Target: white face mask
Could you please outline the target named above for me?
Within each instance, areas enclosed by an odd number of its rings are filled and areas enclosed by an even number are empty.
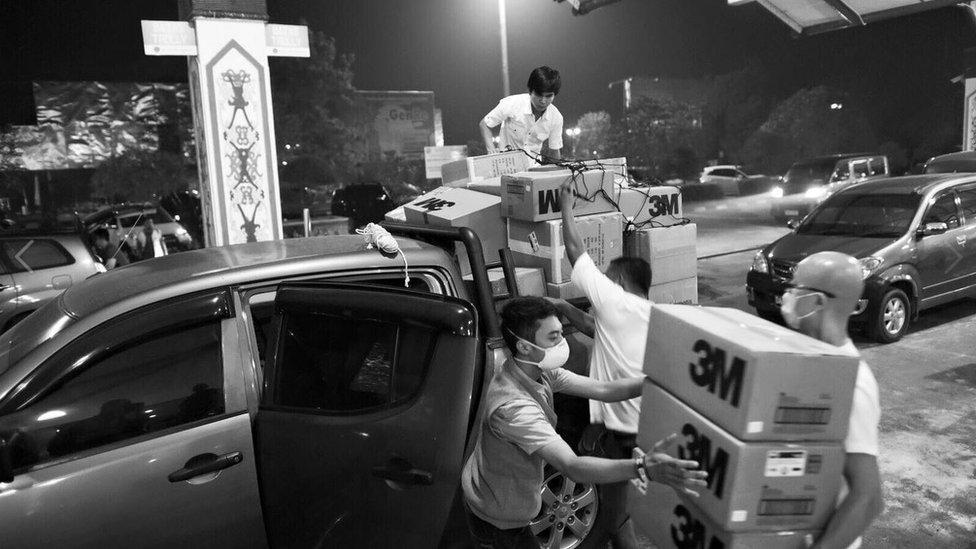
[[[537,349],[543,351],[544,355],[542,359],[537,362],[533,362],[520,358],[518,360],[524,363],[533,364],[544,370],[552,370],[563,367],[569,358],[570,349],[566,339],[562,338],[560,342],[553,347],[543,348],[516,335],[515,337]]]
[[[800,307],[801,302],[812,299],[816,299],[824,295],[817,292],[811,293],[798,297],[791,291],[786,291],[782,297],[782,303],[780,309],[782,316],[787,325],[794,329],[799,329],[800,321],[814,314],[824,306],[818,301],[808,312],[801,314],[797,312]]]

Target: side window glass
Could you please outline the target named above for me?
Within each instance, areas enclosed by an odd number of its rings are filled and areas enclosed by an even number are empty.
[[[24,409],[0,418],[0,434],[13,442],[14,469],[21,469],[55,459],[222,414],[224,410],[223,377],[219,323],[212,322],[141,338],[98,360],[77,374],[63,381],[42,399]]]
[[[867,160],[863,160],[852,163],[852,167],[853,173],[854,178],[863,178],[869,175],[869,168]]]
[[[835,171],[831,178],[831,182],[838,181],[842,181],[847,180],[850,176],[850,165],[846,162],[840,164],[836,167]]]
[[[960,224],[955,202],[955,195],[951,193],[947,193],[938,197],[930,207],[924,219],[923,223],[940,222],[946,223],[949,229],[958,228]]]
[[[401,323],[326,314],[286,314],[284,321],[271,401],[273,405],[308,409],[328,413],[345,414],[374,410],[396,405],[412,398],[421,386],[435,339],[435,333],[429,328]]]
[[[874,176],[877,175],[885,175],[885,164],[883,158],[872,158],[870,161],[870,175]]]
[[[958,195],[960,199],[962,211],[967,225],[972,225],[976,224],[976,188],[960,189]]]
[[[47,239],[11,239],[2,241],[4,255],[10,260],[15,272],[22,272],[30,270],[39,270],[71,264],[75,261],[68,252],[57,242]]]

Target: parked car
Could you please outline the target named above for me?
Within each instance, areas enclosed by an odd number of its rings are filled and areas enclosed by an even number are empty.
[[[175,220],[166,209],[155,203],[123,203],[105,207],[85,217],[83,221],[86,229],[90,233],[101,226],[107,229],[113,234],[112,243],[125,241],[132,250],[137,249],[136,240],[138,233],[143,230],[144,221],[151,218],[161,234],[169,252],[184,251],[199,248],[200,244],[181,223]]]
[[[194,242],[201,247],[204,243],[202,206],[199,191],[195,190],[183,190],[170,192],[159,199],[160,206],[172,215],[173,219],[181,224],[190,234]]]
[[[938,156],[932,158],[927,161],[924,167],[924,173],[976,173],[976,151],[963,151],[961,152],[951,153]]]
[[[38,547],[435,547],[458,500],[461,467],[475,445],[484,392],[492,372],[507,357],[483,260],[468,229],[398,227],[401,258],[366,249],[362,237],[350,235],[268,241],[196,250],[133,264],[90,278],[48,304],[0,338],[0,536],[5,548]],[[539,491],[559,496],[561,506],[547,506],[532,525],[544,547],[574,547],[585,539],[598,514],[594,485],[573,483],[556,472]],[[457,240],[464,242],[478,276],[470,294],[452,254]],[[410,288],[403,288],[405,264],[409,264]],[[436,239],[444,249],[424,242],[419,237]],[[467,535],[462,525],[448,539]]]
[[[331,201],[331,210],[333,215],[348,217],[350,221],[350,230],[363,226],[370,222],[378,222],[383,220],[385,213],[396,206],[388,191],[380,183],[363,183],[350,185],[336,189],[333,193]]]
[[[866,329],[870,337],[884,343],[899,340],[922,310],[976,294],[976,175],[947,175],[911,176],[873,180],[851,186],[830,196],[788,234],[757,252],[747,278],[748,301],[761,317],[777,319],[781,297],[797,263],[807,255],[826,250],[846,253],[860,260],[865,280],[865,290],[851,323]]]
[[[770,178],[763,174],[750,174],[742,166],[732,165],[718,165],[705,167],[699,179],[699,185],[713,185],[719,188],[724,196],[750,195],[769,190]]]
[[[781,223],[792,219],[800,220],[820,202],[833,193],[853,183],[876,177],[886,177],[890,175],[889,161],[885,155],[858,153],[860,154],[837,154],[803,160],[794,163],[783,177],[781,184],[774,187],[770,192],[772,200],[770,211],[773,218]]]
[[[94,253],[79,227],[72,226],[56,228],[43,223],[36,228],[27,228],[11,221],[0,228],[0,332],[6,331],[72,286],[105,269]]]

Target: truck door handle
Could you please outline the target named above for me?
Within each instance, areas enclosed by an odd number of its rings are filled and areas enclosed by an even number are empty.
[[[168,475],[168,480],[172,483],[185,481],[195,477],[227,468],[238,464],[243,461],[243,454],[238,451],[218,456],[211,453],[201,454],[193,457],[188,460],[183,468]]]
[[[430,472],[419,469],[413,468],[412,464],[402,458],[397,457],[393,457],[384,465],[372,467],[372,472],[373,476],[399,483],[429,486],[433,483],[433,478]]]
[[[967,241],[967,237],[964,235],[959,235],[961,236],[956,236],[956,240],[959,245],[964,247]]]

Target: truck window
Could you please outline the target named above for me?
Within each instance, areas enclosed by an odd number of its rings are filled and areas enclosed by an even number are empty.
[[[328,413],[349,414],[394,406],[412,398],[421,386],[436,336],[431,328],[411,324],[326,314],[286,313],[283,319],[280,354],[271,397],[271,405]]]

